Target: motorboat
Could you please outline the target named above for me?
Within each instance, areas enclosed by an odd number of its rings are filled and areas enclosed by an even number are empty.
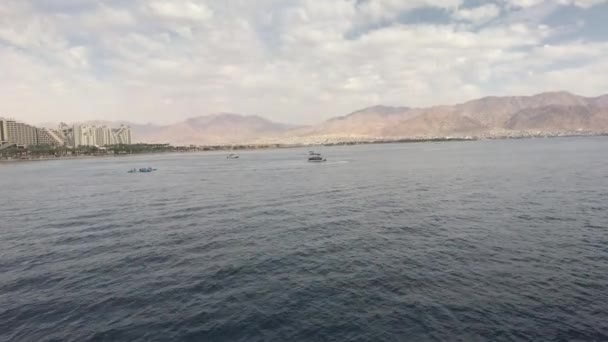
[[[229,154],[227,157],[227,159],[238,159],[239,157],[239,155],[233,154]]]
[[[140,168],[138,169],[134,168],[126,172],[131,173],[149,173],[157,170],[157,169],[149,167],[145,168]]]
[[[317,155],[312,155],[308,158],[308,162],[324,162],[327,160],[320,155],[321,154],[315,154]]]

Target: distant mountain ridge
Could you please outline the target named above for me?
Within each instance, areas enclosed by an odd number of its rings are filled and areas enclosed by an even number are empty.
[[[454,105],[445,105],[422,108],[375,106],[356,111],[346,115],[332,118],[319,124],[304,127],[273,122],[260,116],[222,113],[193,117],[171,125],[135,124],[122,121],[113,123],[104,121],[90,122],[112,126],[123,124],[131,126],[135,141],[154,143],[170,143],[178,145],[207,145],[261,143],[317,143],[353,140],[411,138],[515,135],[524,133],[547,134],[578,132],[608,133],[608,94],[596,97],[585,97],[561,91],[543,93],[531,96],[490,96]]]
[[[179,145],[187,145],[191,144],[198,145],[232,144],[245,143],[251,143],[263,136],[273,136],[284,132],[294,127],[286,124],[276,123],[261,117],[252,115],[246,116],[230,113],[220,113],[211,115],[194,117],[175,124],[163,126],[150,127],[134,131],[134,136],[141,141],[152,143],[161,143],[168,142]]]
[[[572,132],[592,132],[601,133],[608,132],[608,95],[593,97],[583,97],[564,91],[543,93],[531,96],[507,96],[503,97],[491,96],[454,105],[443,105],[424,108],[394,107],[375,106],[340,117],[328,120],[321,124],[296,132],[303,139],[312,137],[347,140],[354,137],[372,139],[418,138],[460,136],[490,136],[528,133],[541,134],[545,133],[550,134]]]

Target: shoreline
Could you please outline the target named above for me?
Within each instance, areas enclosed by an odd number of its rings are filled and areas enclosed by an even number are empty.
[[[348,146],[360,145],[389,144],[423,143],[442,142],[469,142],[487,140],[513,140],[536,139],[561,138],[592,137],[607,137],[608,133],[600,133],[596,134],[539,135],[533,136],[508,136],[478,137],[430,138],[424,138],[418,139],[414,138],[369,140],[353,141],[333,142],[313,144],[252,144],[230,145],[201,146],[187,150],[179,150],[182,146],[176,146],[178,150],[170,151],[159,151],[135,153],[116,154],[64,156],[47,156],[24,158],[0,158],[0,163],[38,162],[49,161],[112,158],[121,158],[145,155],[155,155],[183,153],[210,152],[237,151],[248,151],[299,148]]]

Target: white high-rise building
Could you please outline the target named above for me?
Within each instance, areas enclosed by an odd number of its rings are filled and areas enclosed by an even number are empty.
[[[14,120],[10,120],[0,119],[0,142],[6,142],[19,145],[21,146],[38,145],[38,130],[36,127],[23,123]]]
[[[86,146],[106,146],[118,144],[131,144],[131,132],[129,127],[123,126],[117,129],[112,129],[106,126],[74,125],[71,131],[72,138],[69,140],[73,142],[73,147]],[[66,132],[66,128],[63,127],[62,131]]]
[[[115,144],[114,139],[111,128],[109,128],[105,126],[100,126],[102,127],[97,127],[95,128],[96,132],[96,144],[99,146],[104,146],[113,145]]]
[[[116,138],[118,144],[131,144],[131,131],[129,127],[121,126],[118,130],[114,130],[113,134]]]
[[[79,125],[74,125],[71,132],[72,136],[71,138],[72,146],[75,147],[83,146],[83,140],[82,138],[83,134],[82,130],[83,126]]]
[[[39,127],[37,131],[38,135],[38,145],[60,146],[64,146],[66,143],[65,137],[58,131],[56,131],[46,128],[41,129]]]

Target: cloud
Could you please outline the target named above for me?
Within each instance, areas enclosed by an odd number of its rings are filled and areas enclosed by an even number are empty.
[[[608,3],[608,0],[559,0],[555,1],[545,0],[505,0],[507,4],[512,7],[519,7],[523,8],[537,6],[542,4],[546,4],[557,3],[563,5],[570,5],[585,8],[589,8],[597,5],[604,4]]]
[[[84,25],[90,29],[97,31],[103,31],[109,29],[126,29],[133,28],[137,23],[132,13],[125,9],[115,8],[100,4],[96,10],[83,15],[78,19],[82,21]]]
[[[462,5],[463,0],[413,0],[409,1],[393,0],[370,0],[366,1],[360,2],[357,8],[363,15],[375,19],[392,18],[404,12],[415,9],[428,7],[449,10],[455,9]],[[347,0],[346,3],[350,3]]]
[[[213,13],[204,3],[200,3],[188,0],[154,0],[147,3],[147,7],[151,10],[151,12],[160,17],[175,19],[183,19],[197,21],[201,20],[203,21],[212,17]]]
[[[506,3],[512,7],[521,7],[523,8],[536,6],[542,4],[546,2],[546,0],[506,0]]]
[[[213,1],[209,0],[85,1],[54,0],[53,5],[31,0],[5,0],[0,3],[0,95],[0,114],[34,122],[59,120],[104,119],[125,119],[143,122],[172,122],[186,117],[221,111],[261,114],[276,121],[310,123],[375,104],[422,106],[458,102],[484,95],[521,94],[558,89],[567,89],[589,95],[608,92],[608,81],[603,77],[606,65],[602,58],[608,51],[604,41],[590,41],[569,31],[569,40],[559,41],[565,26],[521,19],[536,13],[535,6],[544,6],[541,1],[512,0],[470,8],[461,0],[421,0],[407,1],[385,0],[305,0]],[[413,24],[402,19],[431,8],[447,14],[453,20],[443,23],[420,20]],[[591,6],[599,1],[568,0],[560,6]]]
[[[606,0],[559,0],[560,3],[566,5],[572,5],[584,8],[589,8],[597,5],[604,4],[608,3],[608,1]]]
[[[495,4],[486,4],[481,6],[473,8],[460,9],[454,13],[454,18],[471,22],[477,24],[486,22],[495,18],[500,15],[500,8]]]

